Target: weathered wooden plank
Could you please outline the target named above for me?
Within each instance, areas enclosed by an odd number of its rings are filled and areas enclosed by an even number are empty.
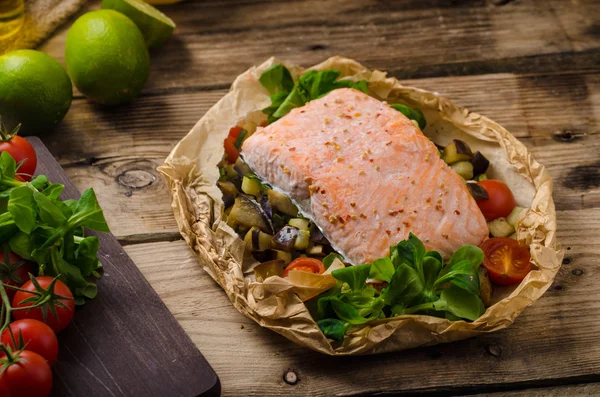
[[[177,238],[178,232],[170,207],[165,182],[155,171],[174,146],[193,126],[197,121],[226,92],[226,90],[171,93],[164,96],[146,96],[123,108],[101,109],[85,100],[75,100],[72,109],[58,129],[42,138],[76,185],[81,188],[92,186],[96,188],[101,203],[106,209],[108,221],[121,242],[135,242],[160,239],[172,240]],[[559,210],[600,207],[600,164],[598,158],[600,151],[600,75],[596,73],[564,73],[559,74],[518,76],[505,74],[408,80],[404,83],[435,91],[467,107],[499,122],[524,141],[536,156],[549,170],[555,179],[555,199]]]
[[[522,396],[531,397],[553,397],[576,396],[580,397],[587,396],[596,396],[600,395],[600,383],[589,383],[585,384],[566,385],[543,388],[529,388],[521,390],[509,391],[505,391],[490,393],[475,394],[474,397],[524,397]]]
[[[364,395],[370,393],[423,393],[435,391],[438,395],[480,392],[488,390],[534,387],[578,381],[600,381],[600,340],[596,337],[600,331],[600,287],[596,281],[599,275],[598,260],[600,248],[596,243],[600,227],[600,208],[574,211],[558,211],[559,240],[566,248],[565,262],[552,288],[508,329],[481,337],[449,344],[384,355],[340,358],[327,357],[298,346],[270,331],[261,328],[237,312],[217,285],[198,265],[191,251],[183,241],[133,245],[125,248],[163,300],[215,369],[222,382],[224,395],[276,396],[281,395]],[[284,383],[283,376],[287,371],[293,371],[300,380],[295,386]]]
[[[565,7],[561,1],[544,1],[512,2],[500,8],[482,0],[451,2],[440,0],[425,2],[417,0],[383,2],[375,0],[337,0],[331,1],[307,0],[284,2],[245,1],[234,2],[216,1],[188,1],[164,9],[178,24],[177,34],[164,47],[152,54],[152,70],[145,94],[194,87],[226,87],[239,72],[274,55],[295,63],[313,64],[333,55],[348,56],[375,68],[387,69],[399,78],[412,78],[482,73],[551,71],[592,68],[598,64],[600,40],[594,22],[599,16],[593,0],[580,0]],[[41,49],[63,62],[67,25],[43,45]],[[98,3],[93,3],[89,8],[96,8]]]
[[[78,309],[73,321],[58,337],[60,345],[59,357],[53,368],[54,376],[53,396],[72,397],[85,395],[89,397],[110,396],[120,397],[144,395],[194,397],[199,395],[214,396],[219,394],[220,387],[218,378],[142,275],[111,234],[101,234],[98,256],[103,265],[103,277],[97,282],[99,293],[97,297]],[[51,180],[65,185],[63,199],[77,199],[80,194],[38,138],[31,138],[38,157],[38,173],[44,174]]]

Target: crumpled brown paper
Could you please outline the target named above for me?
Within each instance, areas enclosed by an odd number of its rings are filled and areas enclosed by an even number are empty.
[[[222,220],[223,203],[216,182],[219,176],[217,165],[224,153],[223,142],[230,128],[241,123],[251,128],[266,119],[261,110],[270,104],[269,95],[257,80],[262,72],[279,61],[272,58],[261,65],[250,69],[236,79],[229,92],[203,116],[186,137],[182,139],[159,169],[168,181],[174,213],[182,235],[197,255],[201,265],[225,291],[236,308],[251,319],[299,344],[326,354],[341,355],[388,352],[458,340],[502,329],[510,325],[523,310],[537,300],[548,289],[560,267],[563,254],[556,241],[556,219],[552,193],[552,181],[546,169],[534,159],[525,146],[505,129],[489,119],[458,106],[434,93],[406,86],[380,71],[372,71],[352,60],[335,56],[310,69],[337,69],[345,79],[369,81],[370,94],[391,103],[402,103],[422,109],[429,124],[423,133],[442,145],[456,138],[466,141],[473,149],[481,151],[491,162],[490,177],[505,181],[511,188],[519,205],[530,208],[520,220],[517,230],[518,240],[530,246],[531,254],[538,269],[533,271],[515,289],[496,288],[491,305],[480,319],[471,323],[421,315],[405,315],[376,321],[350,329],[342,345],[334,348],[322,334],[288,280],[272,276],[262,284],[243,274],[248,265],[244,260],[244,242]],[[296,78],[304,69],[286,64]]]

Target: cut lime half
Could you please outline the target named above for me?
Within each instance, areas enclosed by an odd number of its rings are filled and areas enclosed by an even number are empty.
[[[172,34],[176,26],[174,22],[162,12],[142,0],[102,0],[102,9],[111,9],[122,13],[131,19],[138,27],[142,33],[146,42],[147,48],[156,48],[162,45]]]

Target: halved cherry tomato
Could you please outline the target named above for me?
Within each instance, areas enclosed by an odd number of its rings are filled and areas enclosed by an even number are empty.
[[[324,273],[326,269],[323,263],[319,260],[312,258],[301,257],[294,260],[284,269],[283,273],[283,277],[287,277],[290,271],[300,271],[318,274]]]
[[[479,207],[488,222],[501,217],[507,217],[516,206],[516,202],[510,188],[502,182],[497,180],[485,180],[478,183],[488,192],[489,199],[476,201]]]
[[[235,143],[238,137],[242,130],[242,128],[237,126],[230,129],[228,137],[225,139],[224,144],[225,151],[227,155],[228,161],[231,163],[235,163],[239,156],[239,150],[236,148]]]
[[[518,242],[514,239],[501,237],[502,238],[492,238],[487,240],[480,246],[485,255],[483,265],[487,270],[491,281],[497,284],[507,285],[520,283],[532,269],[530,252],[527,247],[520,246]]]

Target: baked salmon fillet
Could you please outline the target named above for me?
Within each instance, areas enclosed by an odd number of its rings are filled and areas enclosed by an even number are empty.
[[[479,245],[489,234],[485,219],[460,176],[442,160],[436,147],[406,116],[386,104],[355,89],[336,89],[323,97],[293,110],[281,119],[264,128],[260,128],[244,142],[242,149],[243,158],[256,174],[275,188],[287,194],[297,203],[304,215],[315,223],[334,247],[353,264],[369,263],[389,254],[389,247],[407,238],[411,232],[421,239],[427,248],[448,256],[465,244]]]

